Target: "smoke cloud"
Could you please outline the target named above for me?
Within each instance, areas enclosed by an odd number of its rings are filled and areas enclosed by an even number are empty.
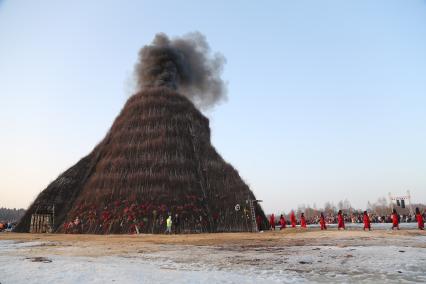
[[[183,36],[170,39],[168,36],[162,33],[157,34],[151,44],[143,47],[139,53],[139,60],[135,68],[137,83],[139,89],[154,87],[167,87],[178,91],[189,98],[197,105],[202,108],[208,108],[213,106],[226,98],[227,91],[225,82],[221,78],[221,74],[226,61],[223,55],[216,53],[212,55],[208,44],[204,35],[198,32],[194,32]]]

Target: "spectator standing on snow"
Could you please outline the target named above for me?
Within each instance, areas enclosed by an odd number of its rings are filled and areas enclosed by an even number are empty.
[[[166,220],[166,232],[167,234],[171,234],[172,230],[171,232],[172,224],[172,218],[170,214]]]
[[[172,222],[174,224],[174,228],[175,234],[181,233],[180,232],[180,218],[178,214],[176,213]]]

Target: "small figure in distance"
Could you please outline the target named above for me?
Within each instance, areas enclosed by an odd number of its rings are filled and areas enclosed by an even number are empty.
[[[338,213],[338,230],[342,229],[345,230],[344,218],[343,215],[342,210],[339,210]]]
[[[175,234],[179,234],[180,232],[180,218],[178,214],[176,213],[172,221],[172,224],[174,224],[174,230]]]
[[[164,233],[169,234],[173,233],[172,232],[171,227],[172,229],[172,218],[170,214],[166,220],[166,232]]]
[[[371,224],[370,219],[367,212],[368,211],[364,211],[363,219],[364,227],[364,232],[367,228],[370,232],[371,230]]]
[[[294,212],[295,211],[291,211],[290,220],[292,228],[295,228],[296,226],[296,218]]]
[[[262,219],[260,215],[257,215],[256,218],[256,222],[258,229],[259,232],[263,231],[262,230]]]
[[[320,226],[321,230],[327,230],[327,228],[325,218],[323,212],[321,212],[320,219]]]
[[[275,230],[275,217],[273,213],[272,213],[270,217],[270,221],[269,219],[270,225],[270,230],[276,231]]]
[[[399,215],[397,213],[396,209],[393,209],[391,217],[392,221],[392,229],[393,231],[396,227],[397,230],[401,229],[399,227]]]
[[[286,221],[283,214],[281,214],[279,222],[280,224],[280,230],[282,230],[286,228]]]
[[[306,220],[304,216],[304,213],[301,213],[300,222],[301,224],[301,228],[307,228],[307,225]]]
[[[424,230],[424,220],[422,214],[421,215],[420,211],[418,207],[416,207],[416,217],[418,225],[418,229],[420,230]]]

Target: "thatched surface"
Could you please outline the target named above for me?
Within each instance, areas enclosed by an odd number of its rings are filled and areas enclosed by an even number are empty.
[[[131,97],[126,104],[105,138],[92,153],[62,175],[40,194],[21,222],[18,230],[23,231],[27,224],[28,214],[34,211],[36,204],[53,202],[62,206],[56,222],[58,231],[67,231],[67,224],[78,216],[81,221],[78,230],[85,233],[130,233],[136,230],[149,233],[162,233],[165,229],[165,220],[170,212],[171,216],[179,215],[179,224],[174,223],[176,229],[181,232],[202,232],[251,231],[250,209],[246,203],[247,198],[255,199],[253,194],[234,168],[225,162],[210,144],[210,131],[208,119],[201,114],[188,99],[166,88],[158,88],[145,90]],[[267,223],[262,208],[256,207],[257,212],[261,217],[262,222]],[[233,209],[236,204],[242,205],[240,212]]]
[[[75,165],[63,173],[44,190],[40,193],[34,202],[28,208],[15,229],[16,232],[28,232],[29,230],[31,219],[31,215],[35,213],[45,213],[45,209],[53,210],[53,205],[55,205],[55,223],[59,224],[63,223],[68,212],[70,210],[74,200],[76,199],[87,176],[91,172],[94,165],[94,150],[91,154],[83,158]]]

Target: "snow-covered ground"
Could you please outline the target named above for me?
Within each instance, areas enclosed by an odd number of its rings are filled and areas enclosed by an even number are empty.
[[[302,283],[306,282],[345,283],[361,282],[368,283],[426,283],[426,234],[396,235],[376,235],[368,235],[354,235],[346,233],[345,237],[335,237],[337,232],[328,235],[321,232],[309,232],[285,236],[286,242],[280,243],[280,235],[273,233],[263,233],[252,246],[247,240],[243,243],[228,242],[225,235],[223,245],[203,245],[167,243],[131,243],[131,239],[122,244],[110,245],[106,239],[99,246],[97,242],[84,242],[40,240],[34,241],[0,240],[0,284],[13,283],[276,283]]]

